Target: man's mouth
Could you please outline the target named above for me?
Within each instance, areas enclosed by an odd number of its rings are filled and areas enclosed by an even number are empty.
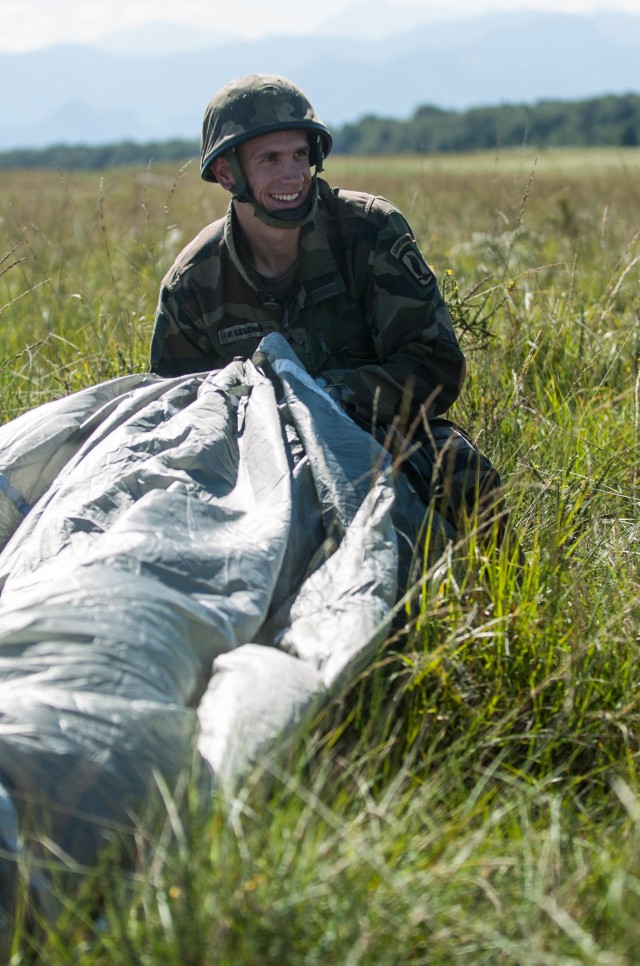
[[[302,194],[301,190],[297,192],[292,194],[272,194],[271,197],[275,200],[281,202],[292,202],[298,200]]]

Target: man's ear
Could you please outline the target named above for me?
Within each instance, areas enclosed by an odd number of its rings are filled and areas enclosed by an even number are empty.
[[[210,166],[220,185],[230,192],[235,186],[235,180],[233,177],[229,163],[224,156],[219,156],[212,162]]]

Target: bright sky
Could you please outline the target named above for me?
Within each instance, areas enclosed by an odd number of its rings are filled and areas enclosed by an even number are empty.
[[[357,0],[322,0],[321,5],[311,0],[280,0],[276,3],[263,0],[234,0],[225,4],[214,0],[167,0],[0,0],[0,50],[18,52],[62,42],[87,42],[107,33],[158,21],[179,22],[235,36],[242,34],[248,38],[273,34],[310,32],[320,23],[354,4]],[[548,9],[558,12],[589,13],[606,6],[640,15],[640,0],[558,0],[451,0],[443,6],[442,0],[387,0],[393,5],[416,8],[441,19],[452,14],[476,14],[490,11],[522,9]]]

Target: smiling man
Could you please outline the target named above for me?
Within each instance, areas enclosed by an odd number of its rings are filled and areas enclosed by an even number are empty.
[[[436,497],[439,509],[457,523],[460,508],[470,512],[480,498],[484,512],[491,513],[499,501],[499,475],[459,427],[441,417],[459,395],[466,366],[434,274],[425,260],[402,213],[386,199],[366,193],[333,188],[317,176],[332,146],[332,136],[301,89],[285,78],[254,73],[232,81],[214,95],[204,114],[200,176],[206,181],[218,183],[232,195],[226,217],[204,228],[178,257],[162,283],[151,349],[151,371],[169,376],[220,368],[236,357],[251,358],[263,336],[274,331],[283,334],[311,375],[358,423],[384,438],[392,425],[396,433],[410,431],[425,497]]]

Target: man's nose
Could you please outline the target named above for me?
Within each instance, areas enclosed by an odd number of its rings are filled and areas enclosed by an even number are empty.
[[[282,174],[282,179],[300,184],[304,179],[304,175],[296,161],[292,158],[285,163]]]

